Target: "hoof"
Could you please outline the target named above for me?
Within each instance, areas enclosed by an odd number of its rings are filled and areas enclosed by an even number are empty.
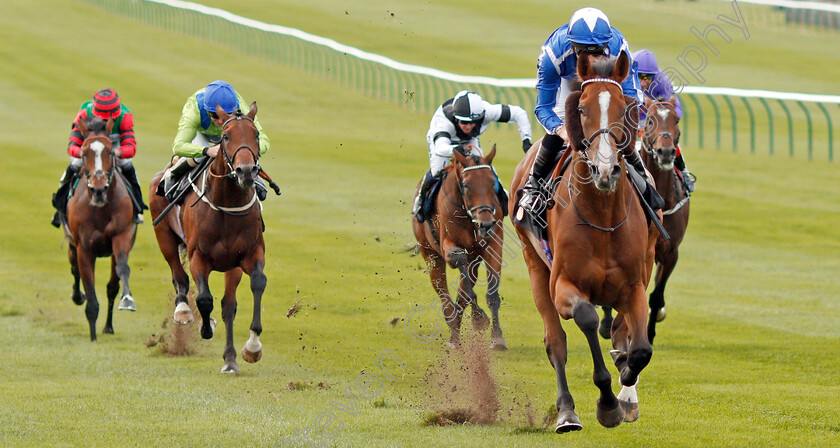
[[[186,325],[192,323],[194,319],[192,312],[186,302],[181,302],[176,306],[173,319],[176,324],[182,325]]]
[[[663,321],[666,317],[666,311],[664,307],[658,311],[658,312],[656,316],[656,321],[659,322]]]
[[[226,362],[222,368],[221,373],[225,374],[232,373],[236,374],[240,373],[240,369],[235,361],[230,361],[232,362]]]
[[[121,300],[118,307],[119,310],[135,311],[137,310],[133,298],[129,295],[125,295]]]
[[[103,328],[102,333],[105,334],[114,334],[114,331],[112,327],[107,326]]]
[[[485,331],[490,325],[490,320],[484,311],[476,307],[472,315],[472,323],[475,330],[480,331]]]
[[[452,350],[461,348],[460,347],[460,341],[458,340],[454,340],[450,339],[447,343],[447,348]]]
[[[497,337],[493,337],[491,341],[490,348],[497,351],[504,351],[508,349],[505,339],[501,335]]]
[[[203,339],[210,339],[213,337],[216,325],[216,320],[212,317],[207,324],[202,323],[200,333]]]
[[[575,412],[570,410],[559,413],[556,423],[555,432],[559,434],[565,433],[573,431],[577,431],[582,429],[582,425],[578,417]]]
[[[77,294],[73,294],[72,299],[73,303],[77,305],[81,305],[85,303],[86,299],[85,294],[80,292]]]
[[[614,408],[609,408],[601,406],[601,401],[600,398],[597,402],[597,409],[596,413],[597,419],[604,427],[611,428],[620,425],[624,419],[624,412],[617,399]]]
[[[252,363],[256,363],[261,359],[262,355],[262,349],[255,353],[253,353],[244,348],[243,348],[241,353],[243,358],[246,362]]]
[[[628,423],[636,421],[639,417],[640,413],[638,403],[632,403],[628,401],[619,400],[620,407],[624,413],[623,421]]]

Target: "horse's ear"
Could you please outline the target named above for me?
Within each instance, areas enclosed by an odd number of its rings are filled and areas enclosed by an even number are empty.
[[[487,164],[492,164],[492,162],[496,154],[496,145],[495,142],[490,152],[486,157]]]
[[[626,136],[624,140],[625,144],[619,148],[626,154],[630,151],[634,151],[637,137],[637,132],[639,121],[639,110],[638,103],[634,97],[626,95],[624,97],[627,105],[624,112],[624,131]]]
[[[109,118],[106,124],[106,134],[109,135],[110,135],[115,122],[112,116],[111,118]]]
[[[626,52],[622,51],[619,56],[612,73],[611,78],[621,83],[628,75],[630,70],[630,61],[629,57]]]
[[[462,166],[466,166],[466,158],[459,150],[455,149],[453,152],[453,157],[457,163],[458,163]]]
[[[85,119],[81,118],[79,118],[77,124],[76,122],[76,126],[80,129],[79,130],[83,137],[88,133],[88,128],[86,124]]]
[[[585,53],[578,56],[577,61],[577,70],[578,76],[581,80],[585,80],[594,76],[591,74],[592,70],[590,57]]]
[[[247,115],[250,119],[254,119],[257,113],[257,105],[256,101],[255,101],[251,103],[249,111]]]
[[[572,148],[579,150],[583,150],[582,143],[584,136],[580,115],[579,104],[582,93],[581,90],[570,94],[566,102],[566,112],[565,116],[567,132]]]

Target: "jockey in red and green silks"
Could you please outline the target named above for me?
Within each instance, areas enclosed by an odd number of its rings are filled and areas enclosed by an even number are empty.
[[[216,105],[220,106],[226,113],[231,114],[237,109],[247,113],[250,107],[228,82],[217,80],[188,97],[183,107],[172,149],[173,153],[178,158],[164,177],[164,191],[170,192],[175,181],[197,164],[206,156],[216,157],[221,139],[222,128],[213,122],[216,117]],[[255,116],[254,123],[259,134],[259,152],[261,156],[269,150],[270,140]],[[265,196],[265,185],[259,177],[256,188],[262,200]]]
[[[52,222],[57,228],[60,224],[59,214],[65,214],[70,181],[81,171],[83,164],[80,154],[83,137],[79,128],[79,123],[91,117],[95,117],[103,120],[114,119],[113,133],[109,136],[113,143],[112,150],[117,157],[117,163],[123,175],[130,184],[140,207],[134,222],[143,223],[143,210],[147,209],[142,198],[142,190],[137,179],[136,172],[131,160],[136,153],[136,141],[133,127],[134,123],[132,112],[121,102],[117,93],[112,89],[107,88],[97,91],[92,100],[82,104],[74,119],[71,129],[67,151],[72,159],[60,181],[59,189],[53,197],[53,204],[57,210]]]

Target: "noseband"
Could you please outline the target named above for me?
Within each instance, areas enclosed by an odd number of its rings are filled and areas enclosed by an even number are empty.
[[[462,198],[464,208],[474,225],[479,225],[477,218],[482,212],[488,212],[495,217],[495,206],[491,205],[480,205],[472,207],[469,206],[466,195],[464,192],[466,186],[465,182],[462,178],[458,180],[458,184],[459,192]],[[476,165],[468,167],[464,167],[461,171],[462,174],[470,171],[482,169],[488,169],[492,171],[491,165],[487,164],[483,164],[481,165]]]
[[[255,152],[251,146],[247,145],[240,145],[234,152],[232,156],[228,156],[227,151],[227,145],[224,136],[224,130],[228,124],[235,120],[236,121],[245,120],[250,121],[253,125],[254,121],[249,117],[241,114],[237,114],[227,119],[222,125],[223,133],[223,137],[220,144],[221,146],[221,152],[227,167],[227,173],[220,175],[213,173],[212,170],[208,170],[213,177],[222,178],[236,178],[235,170],[232,165],[239,151],[246,148],[252,156],[252,157],[259,172],[261,169],[258,162],[259,158],[258,152]],[[257,134],[257,142],[259,138],[259,134]]]

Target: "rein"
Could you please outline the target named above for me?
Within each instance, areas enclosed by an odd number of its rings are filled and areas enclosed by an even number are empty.
[[[250,214],[253,206],[257,199],[257,195],[255,191],[253,192],[251,200],[245,205],[237,207],[222,207],[216,205],[206,197],[207,172],[211,170],[209,168],[202,173],[202,184],[200,190],[194,183],[190,184],[194,192],[198,195],[199,199],[205,202],[214,210],[233,216],[244,216]],[[209,175],[213,175],[212,171]]]

